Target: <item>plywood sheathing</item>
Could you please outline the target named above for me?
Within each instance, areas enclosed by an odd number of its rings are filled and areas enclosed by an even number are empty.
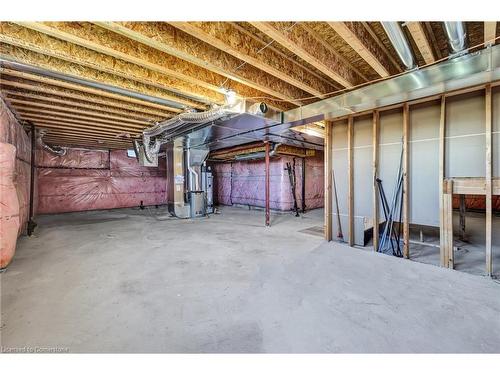
[[[249,35],[256,40],[263,46],[267,46],[266,49],[270,49],[281,55],[285,59],[299,66],[325,83],[329,92],[343,88],[336,83],[331,81],[331,79],[315,67],[303,60],[295,54],[275,41],[266,34],[262,32],[248,22],[234,22],[233,24],[241,30]]]
[[[110,30],[161,51],[202,67],[220,75],[225,78],[220,80],[219,85],[244,93],[245,89],[241,89],[240,83],[261,92],[249,92],[244,96],[251,97],[257,96],[261,97],[263,92],[270,97],[267,102],[279,109],[279,104],[286,109],[293,108],[287,103],[273,103],[273,97],[292,102],[297,98],[302,97],[304,93],[297,91],[292,87],[270,75],[250,65],[241,66],[243,62],[227,52],[216,48],[166,23],[158,22],[98,22],[97,24]]]
[[[399,71],[404,71],[404,67],[398,56],[398,55],[384,30],[380,22],[365,22],[367,29],[372,33],[374,38],[378,39],[385,49],[387,54],[390,58],[393,63]]]
[[[473,52],[483,48],[484,38],[484,22],[465,22],[467,35],[468,47],[479,46],[469,51]]]
[[[63,23],[59,22],[46,22],[44,23],[22,23],[23,25],[59,38],[129,62],[171,77],[179,80],[179,86],[175,89],[179,92],[201,98],[206,101],[216,102],[212,97],[217,96],[220,103],[221,85],[225,77],[197,65],[161,51],[94,24],[86,22]],[[231,82],[238,94],[244,97],[263,96],[264,93],[236,82]],[[199,86],[212,92],[207,95],[207,91],[199,90]]]
[[[379,73],[362,58],[359,53],[354,50],[343,38],[338,32],[334,30],[330,24],[325,22],[308,22],[307,27],[315,32],[326,43],[341,56],[343,60],[348,62],[350,66],[367,80],[367,81],[380,78]],[[363,32],[358,29],[359,26],[363,27],[361,23],[357,22],[349,22],[348,24],[358,33]]]
[[[204,41],[219,49],[226,51],[235,57],[283,81],[300,89],[301,93],[292,97],[299,98],[312,95],[320,98],[323,93],[328,92],[328,87],[321,81],[309,74],[305,70],[282,59],[281,55],[271,50],[267,49],[261,50],[262,45],[230,23],[218,22],[173,22],[172,25],[187,33]]]
[[[443,24],[442,22],[428,22],[431,31],[435,41],[435,47],[439,52],[440,58],[448,57],[449,53],[449,48],[447,39],[446,35],[444,31]]]
[[[1,54],[22,62],[67,74],[76,73],[79,77],[128,89],[176,102],[188,107],[204,109],[206,105],[180,96],[170,89],[178,84],[178,80],[173,79],[165,75],[145,69],[139,66],[61,40],[11,23],[0,23],[0,40],[2,44]],[[218,94],[217,101],[223,101],[223,94]]]
[[[334,81],[347,88],[352,87],[365,81],[365,77],[361,75],[359,71],[355,71],[350,64],[328,45],[325,45],[316,32],[312,31],[307,26],[300,23],[288,22],[254,22],[253,25],[285,47],[292,51],[302,59],[306,61],[320,70]]]

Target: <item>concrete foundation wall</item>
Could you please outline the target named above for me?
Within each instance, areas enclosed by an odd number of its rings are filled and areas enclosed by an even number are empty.
[[[214,199],[216,204],[229,205],[236,204],[265,207],[265,160],[256,160],[254,161],[242,161],[211,164],[214,176]],[[293,198],[288,174],[285,169],[287,162],[293,163],[293,157],[288,156],[271,157],[270,164],[270,209],[285,211],[293,209]],[[324,167],[323,154],[319,153],[314,157],[307,157],[305,170],[306,182],[305,204],[307,210],[324,206]],[[295,160],[296,183],[296,198],[300,209],[302,205],[302,159],[298,157]]]

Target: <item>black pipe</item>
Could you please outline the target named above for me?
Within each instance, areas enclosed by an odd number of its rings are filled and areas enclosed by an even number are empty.
[[[37,224],[34,220],[34,199],[35,187],[34,189],[35,184],[36,164],[36,129],[34,124],[30,123],[31,127],[30,132],[31,130],[31,162],[30,185],[30,189],[29,212],[29,218],[27,226],[27,231],[28,237],[32,235]]]

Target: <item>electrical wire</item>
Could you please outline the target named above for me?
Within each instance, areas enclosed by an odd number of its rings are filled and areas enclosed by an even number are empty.
[[[273,39],[258,50],[257,49],[256,53],[259,54],[275,42],[275,40]],[[234,73],[244,66],[248,64],[248,62],[244,61],[230,73]],[[220,87],[225,90],[225,86],[226,84],[230,79],[230,77],[227,77]],[[294,22],[291,26],[286,29],[285,28],[285,32],[289,32],[298,22]]]

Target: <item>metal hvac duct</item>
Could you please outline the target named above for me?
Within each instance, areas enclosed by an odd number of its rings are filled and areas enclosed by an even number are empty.
[[[414,59],[413,54],[408,41],[399,23],[397,22],[381,22],[384,29],[399,57],[405,66],[407,70],[415,69],[416,65]]]
[[[443,22],[445,31],[446,33],[450,50],[450,57],[453,57],[461,55],[465,53],[467,48],[466,31],[464,22]]]

